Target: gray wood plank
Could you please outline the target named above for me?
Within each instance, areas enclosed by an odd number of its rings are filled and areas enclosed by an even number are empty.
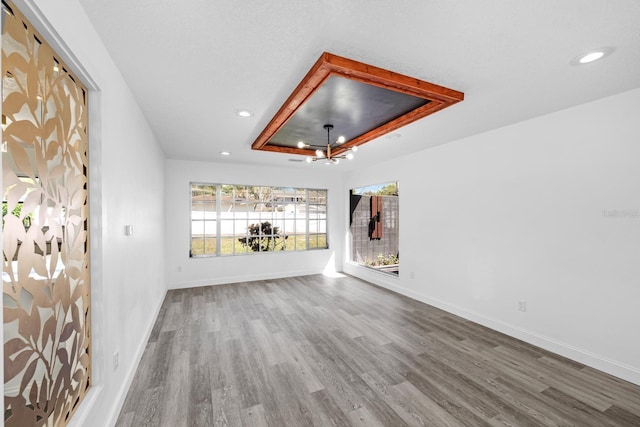
[[[351,277],[333,278],[318,275],[168,291],[117,421],[117,426],[354,426],[539,426],[543,425],[606,426],[640,426],[640,387],[427,305]]]

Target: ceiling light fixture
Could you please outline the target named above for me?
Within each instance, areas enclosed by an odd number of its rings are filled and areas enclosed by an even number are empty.
[[[231,154],[230,152],[226,151],[222,151],[221,150],[220,155],[225,156],[230,156]]]
[[[345,136],[340,136],[333,144],[331,143],[330,132],[335,127],[331,124],[326,124],[322,127],[327,130],[327,143],[326,150],[324,151],[318,148],[315,152],[315,157],[308,156],[306,159],[307,163],[320,160],[325,160],[325,164],[338,164],[341,158],[350,160],[354,158],[353,153],[358,149],[355,146],[348,149],[350,153],[339,155],[332,155],[332,149],[337,145],[343,144],[346,140]],[[301,141],[297,143],[299,148],[311,147],[312,146]]]
[[[601,58],[604,56],[604,52],[598,51],[596,52],[592,52],[583,56],[584,57],[580,58],[579,62],[583,64],[587,63],[592,62]]]
[[[594,62],[607,56],[613,51],[613,48],[608,47],[599,48],[582,54],[574,58],[571,62],[572,65],[582,65]]]
[[[237,109],[236,111],[235,109],[235,114],[241,117],[249,117],[253,116],[253,112],[249,111],[251,110],[243,109]]]

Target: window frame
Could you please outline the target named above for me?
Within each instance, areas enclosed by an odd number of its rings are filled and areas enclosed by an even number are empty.
[[[353,195],[366,197],[379,196],[385,196],[385,195],[378,192],[390,185],[395,185],[396,195],[386,194],[388,196],[393,196],[397,197],[398,208],[395,213],[397,224],[392,228],[395,230],[392,235],[396,239],[391,245],[397,248],[396,254],[397,267],[389,271],[385,268],[386,263],[379,264],[374,257],[368,262],[366,256],[361,262],[354,258],[355,247],[357,239],[353,232],[353,217],[348,220],[349,251],[348,260],[350,264],[365,268],[371,271],[393,277],[400,277],[400,263],[399,255],[400,245],[400,180],[392,180],[385,182],[350,188],[348,192],[349,202],[349,210],[351,210],[351,199]],[[376,240],[378,241],[391,238],[386,231],[382,238],[369,237],[368,243],[364,249],[369,252],[375,251],[377,245],[372,241]],[[383,215],[383,222],[389,221],[387,218],[388,212]],[[392,253],[383,253],[384,259],[394,254]],[[350,213],[354,216],[354,211]]]
[[[198,181],[189,181],[190,214],[189,223],[189,258],[205,258],[252,255],[264,253],[291,252],[300,252],[318,250],[328,250],[330,246],[329,237],[329,220],[328,216],[329,206],[329,190],[325,188],[306,188],[298,187],[215,183]],[[275,228],[277,220],[286,231],[286,225],[293,225],[293,236],[295,240],[291,249],[285,247],[281,250],[260,250],[256,252],[247,247],[241,252],[236,251],[238,245],[242,245],[237,238],[250,237],[247,231],[243,234],[236,233],[237,219],[235,215],[223,220],[233,222],[232,231],[233,248],[231,253],[222,253],[222,230],[223,226],[222,209],[222,186],[231,186],[233,205],[237,203],[250,205],[250,198],[248,191],[241,202],[237,202],[236,197],[237,188],[264,188],[271,192],[276,192],[280,191],[284,194],[290,193],[294,199],[289,203],[294,205],[294,218],[276,218],[275,212],[270,219],[260,216],[256,218],[251,218],[247,214],[247,230],[249,225],[269,221]],[[194,186],[202,186],[215,187],[215,220],[201,219],[204,228],[207,221],[215,221],[215,253],[206,251],[206,235],[203,230],[202,240],[203,244],[202,253],[194,254],[193,246],[194,238],[194,211]],[[304,236],[304,247],[300,249],[296,236],[299,221],[303,221],[305,229]],[[310,218],[309,206],[324,206],[324,218],[318,218],[318,212],[314,213],[314,218]],[[324,221],[324,233],[320,233],[325,235],[325,246],[318,247],[320,225]],[[304,191],[304,202],[299,201],[299,191]],[[314,234],[316,246],[311,246],[311,234]],[[300,216],[299,206],[304,207],[304,217]],[[316,227],[312,232],[309,225],[314,220]],[[311,194],[314,194],[314,203],[310,203]],[[324,194],[324,200],[317,195]],[[203,205],[207,203],[203,201]]]

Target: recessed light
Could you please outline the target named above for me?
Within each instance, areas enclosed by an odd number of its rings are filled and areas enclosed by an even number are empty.
[[[241,117],[249,117],[253,116],[253,112],[249,111],[251,110],[243,109],[237,109],[236,111],[235,109],[235,114]]]
[[[604,52],[598,51],[596,52],[592,52],[585,55],[579,59],[579,62],[583,64],[587,63],[592,62],[601,58],[604,56]]]
[[[230,156],[231,154],[230,152],[226,151],[222,151],[221,150],[220,155],[225,156]]]
[[[600,48],[592,50],[588,52],[581,54],[574,58],[571,62],[572,65],[581,65],[591,63],[598,60],[603,58],[611,53],[613,49],[609,47],[603,47],[605,48]]]

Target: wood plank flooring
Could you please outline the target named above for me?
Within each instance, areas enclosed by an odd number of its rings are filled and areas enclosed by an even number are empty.
[[[163,305],[116,425],[121,426],[536,426],[640,426],[640,391],[639,387],[450,314],[351,277],[328,278],[321,275],[169,291]]]

